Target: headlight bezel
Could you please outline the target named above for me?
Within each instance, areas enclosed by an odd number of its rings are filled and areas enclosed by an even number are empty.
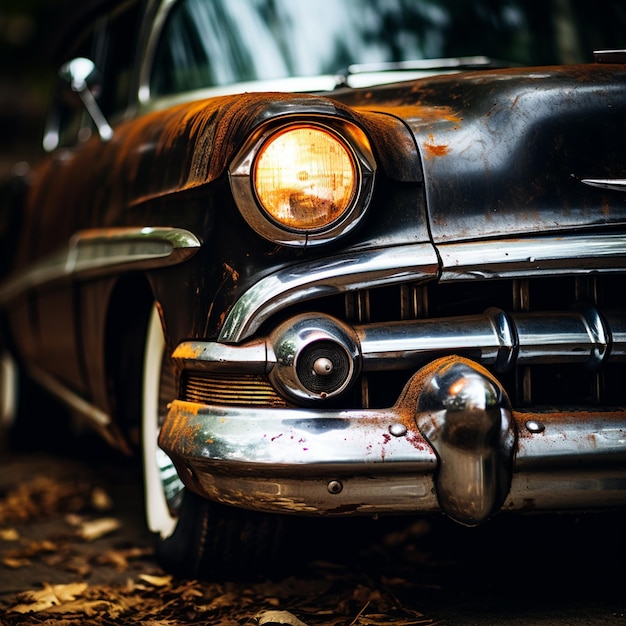
[[[290,247],[314,246],[328,243],[351,232],[363,218],[372,196],[376,166],[369,140],[361,128],[349,120],[325,116],[294,116],[287,119],[283,118],[263,125],[248,139],[232,161],[228,171],[231,188],[235,202],[243,218],[256,233],[271,242]],[[355,183],[351,199],[345,210],[335,219],[326,225],[307,229],[290,227],[275,220],[264,207],[256,191],[254,171],[259,156],[270,142],[292,130],[304,129],[321,130],[338,142],[349,155],[354,167]]]

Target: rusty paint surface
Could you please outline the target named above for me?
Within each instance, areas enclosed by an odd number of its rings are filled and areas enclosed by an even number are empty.
[[[425,186],[434,242],[454,241],[583,228],[601,228],[626,223],[626,210],[620,195],[599,189],[585,189],[580,180],[588,177],[621,178],[622,139],[626,132],[626,74],[623,66],[590,64],[578,66],[523,68],[444,75],[347,94],[343,101],[362,110],[376,111],[399,117],[411,128],[423,160]]]
[[[425,158],[443,156],[447,155],[449,150],[449,146],[444,144],[436,144],[435,140],[433,135],[430,135],[427,141],[423,144],[425,151]]]

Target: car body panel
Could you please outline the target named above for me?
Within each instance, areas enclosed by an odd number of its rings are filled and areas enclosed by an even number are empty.
[[[8,344],[30,374],[93,422],[115,445],[128,452],[141,413],[136,397],[150,311],[157,310],[176,382],[167,395],[159,440],[188,488],[205,497],[246,508],[314,515],[443,512],[462,524],[480,524],[501,510],[565,510],[626,503],[626,403],[621,389],[626,367],[626,249],[623,150],[626,127],[626,53],[599,56],[610,63],[466,71],[460,62],[421,79],[355,88],[340,74],[335,90],[319,93],[245,92],[199,99],[192,93],[150,101],[147,83],[164,16],[150,3],[129,81],[130,103],[111,120],[112,136],[98,134],[86,115],[72,145],[60,133],[47,135],[51,152],[32,173],[13,231],[16,253],[0,288]],[[334,150],[345,149],[354,186],[347,204],[363,204],[322,227],[287,226],[263,204],[255,177],[262,150],[276,137],[303,128],[331,136]],[[288,187],[278,190],[291,211],[308,210],[310,198]],[[285,239],[256,227],[261,220],[290,233]],[[313,194],[314,211],[333,203]],[[343,186],[333,171],[327,188]],[[89,84],[73,84],[75,100]],[[309,181],[307,168],[297,172],[297,181]]]
[[[410,86],[387,87],[355,94],[350,101],[360,104],[365,97],[374,100],[381,109],[391,102],[390,112],[403,118],[415,134],[423,161],[428,210],[433,241],[437,243],[580,229],[610,227],[623,224],[626,216],[623,197],[616,191],[587,187],[581,182],[588,178],[607,179],[622,177],[625,84],[622,66],[589,65],[581,66],[503,70],[437,77],[416,82]]]

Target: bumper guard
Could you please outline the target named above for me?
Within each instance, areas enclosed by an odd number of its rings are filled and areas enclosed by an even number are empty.
[[[396,405],[382,410],[336,410],[217,406],[178,401],[173,402],[158,441],[173,461],[186,486],[208,498],[249,509],[311,515],[372,515],[442,511],[457,521],[470,526],[481,523],[500,510],[576,510],[626,504],[626,412],[514,413],[502,387],[486,370],[472,361],[454,356],[441,358],[419,370],[409,381]]]

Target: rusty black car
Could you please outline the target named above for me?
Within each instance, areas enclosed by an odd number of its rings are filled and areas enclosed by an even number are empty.
[[[14,373],[54,394],[120,450],[143,457],[147,521],[165,567],[190,575],[212,575],[253,562],[280,541],[280,520],[338,516],[443,515],[471,527],[507,512],[582,511],[621,507],[626,503],[626,52],[622,51],[626,13],[621,3],[559,3],[560,13],[540,3],[355,0],[240,0],[129,0],[88,4],[62,37],[58,81],[43,139],[43,159],[11,182],[3,234],[3,407],[14,420],[48,420],[46,401],[25,415],[16,410]]]

